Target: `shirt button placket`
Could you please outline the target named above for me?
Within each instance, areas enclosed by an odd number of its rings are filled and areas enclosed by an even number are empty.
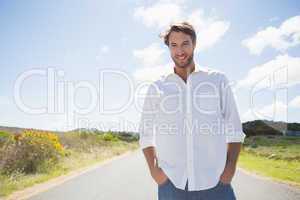
[[[191,102],[191,93],[189,81],[187,79],[186,92],[186,110],[185,117],[188,129],[186,130],[187,132],[186,137],[187,135],[187,166],[189,183],[189,187],[190,189],[192,184],[193,186],[193,172],[193,164],[194,166],[193,159],[193,139],[192,130],[193,126],[192,121]]]

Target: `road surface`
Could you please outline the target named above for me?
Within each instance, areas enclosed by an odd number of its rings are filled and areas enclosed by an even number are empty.
[[[93,170],[71,179],[44,192],[31,197],[30,200],[157,200],[157,186],[149,174],[146,162],[141,151],[137,151],[130,154],[98,167]],[[300,189],[257,177],[244,172],[242,170],[238,170],[234,178],[232,183],[238,200],[300,200]]]

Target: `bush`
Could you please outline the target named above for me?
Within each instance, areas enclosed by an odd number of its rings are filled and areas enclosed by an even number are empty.
[[[2,131],[0,131],[0,148],[10,136],[10,134]]]
[[[6,132],[0,131],[0,139],[4,138],[8,138],[10,135],[10,134]]]
[[[106,141],[111,141],[116,142],[114,141],[119,141],[119,139],[116,135],[111,132],[107,132],[109,133],[104,133],[102,136],[103,140]]]
[[[35,173],[39,170],[41,166],[45,166],[45,162],[49,166],[57,163],[59,158],[64,155],[65,152],[63,147],[60,143],[57,135],[49,132],[43,131],[26,130],[22,134],[12,135],[10,137],[0,149],[0,171],[6,174],[10,174],[14,172],[31,173]]]
[[[60,140],[63,145],[64,145],[65,149],[67,149],[78,152],[90,152],[91,148],[96,148],[100,147],[105,143],[99,135],[90,133],[76,132],[68,132],[60,135]]]
[[[119,139],[126,142],[131,142],[138,141],[139,138],[137,134],[135,135],[128,133],[119,133],[118,136]]]

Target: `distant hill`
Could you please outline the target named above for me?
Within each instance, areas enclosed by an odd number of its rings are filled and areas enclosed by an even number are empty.
[[[14,134],[18,134],[24,131],[24,130],[28,130],[31,129],[29,130],[44,131],[48,131],[56,133],[63,133],[62,131],[58,131],[46,130],[38,129],[28,128],[14,127],[0,126],[0,131],[5,132],[11,133]]]
[[[36,129],[26,128],[14,127],[0,126],[0,131],[14,134],[18,134],[23,132],[25,130],[32,129],[30,130],[43,131],[48,131],[56,133],[74,132],[84,132],[97,133],[99,134],[107,132],[108,131],[102,131],[95,128],[88,129],[86,128],[80,128],[69,131],[56,131],[48,130]],[[116,131],[109,131],[111,132],[123,135],[138,135],[138,133],[134,132]]]
[[[253,120],[255,121],[251,121],[243,123],[243,130],[247,136],[262,135],[282,135],[287,131],[293,132],[294,131],[300,131],[300,123],[289,123],[278,121],[278,122],[266,120]]]
[[[300,123],[289,123],[278,121],[278,122],[266,120],[255,120],[253,121],[244,122],[243,125],[243,130],[247,136],[262,135],[283,135],[283,133],[287,131],[292,132],[299,132],[300,130]],[[0,131],[16,134],[16,133],[20,133],[29,128],[12,127],[0,126]],[[102,134],[100,133],[104,133],[107,131],[102,131],[94,128],[88,129],[84,128],[81,128],[72,130],[74,132],[88,132]],[[122,135],[138,135],[138,133],[134,132],[130,132],[118,131],[120,132],[113,131],[109,131],[115,133]],[[51,131],[51,132],[60,133],[65,133],[63,132],[55,131]],[[33,129],[36,130],[40,130],[38,129]],[[69,132],[71,131],[66,131]]]
[[[0,126],[0,131],[5,132],[17,134],[23,132],[25,129],[26,131],[26,128],[12,127]]]

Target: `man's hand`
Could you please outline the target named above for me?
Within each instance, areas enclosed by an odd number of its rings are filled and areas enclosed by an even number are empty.
[[[168,179],[167,175],[165,174],[161,168],[156,165],[155,165],[153,169],[152,167],[151,174],[151,175],[158,185],[161,185],[165,183]]]
[[[151,147],[144,148],[143,150],[151,175],[157,184],[160,185],[166,182],[168,178],[161,168],[158,166],[155,149],[153,146],[149,146]]]

